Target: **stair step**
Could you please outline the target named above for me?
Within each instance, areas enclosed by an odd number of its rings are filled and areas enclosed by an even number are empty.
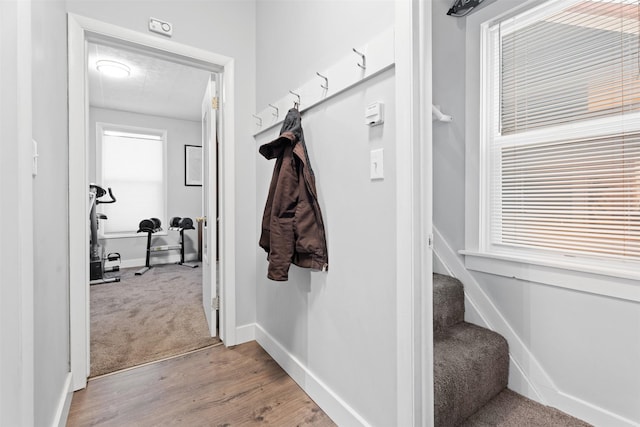
[[[434,332],[439,332],[450,326],[460,323],[464,320],[464,291],[462,283],[458,280],[452,277],[438,274],[433,274],[433,326]]]
[[[508,344],[502,336],[485,328],[462,322],[434,334],[434,369],[435,425],[439,427],[457,426],[482,407],[507,386],[509,365]]]
[[[508,427],[518,427],[522,426],[535,427],[594,427],[589,424],[551,407],[540,404],[506,388],[482,408],[466,420],[461,427],[499,426]]]

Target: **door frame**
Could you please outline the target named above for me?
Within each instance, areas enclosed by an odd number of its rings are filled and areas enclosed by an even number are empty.
[[[433,364],[433,343],[432,268],[433,250],[430,237],[433,229],[432,218],[432,129],[431,116],[432,94],[432,2],[417,0],[395,0],[395,73],[396,95],[396,151],[397,188],[396,213],[397,218],[396,239],[396,260],[397,266],[396,285],[397,335],[397,425],[408,426],[433,426],[434,419]]]
[[[88,183],[89,106],[88,99],[87,59],[87,41],[98,41],[104,43],[113,43],[161,56],[166,59],[219,73],[221,77],[220,98],[220,169],[218,173],[220,184],[220,294],[220,337],[227,346],[236,345],[235,250],[235,214],[234,101],[235,62],[233,58],[204,50],[149,34],[142,33],[79,15],[68,13],[69,146],[69,234],[70,286],[69,290],[70,308],[70,367],[73,379],[73,390],[84,389],[89,373],[89,265],[88,200],[87,193]]]
[[[203,233],[202,238],[202,255],[203,277],[202,289],[203,293],[203,307],[207,323],[211,336],[218,336],[217,330],[218,326],[215,307],[213,302],[218,296],[217,270],[218,252],[217,246],[218,238],[218,207],[219,197],[217,173],[218,167],[218,139],[217,110],[213,105],[213,99],[218,95],[218,75],[210,74],[201,104],[202,181],[202,216],[204,220],[201,224]],[[215,196],[211,193],[215,189]]]

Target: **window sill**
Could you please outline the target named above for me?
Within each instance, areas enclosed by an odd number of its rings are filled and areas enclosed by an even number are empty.
[[[565,262],[538,258],[534,259],[502,254],[485,253],[463,250],[459,253],[465,256],[465,266],[470,270],[476,271],[533,282],[584,292],[627,300],[636,302],[640,302],[640,272],[636,270],[614,268],[603,266],[586,267],[569,261]]]

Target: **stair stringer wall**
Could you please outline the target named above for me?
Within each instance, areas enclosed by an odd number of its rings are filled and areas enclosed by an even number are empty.
[[[465,267],[460,256],[453,251],[434,225],[434,252],[438,258],[444,273],[456,278],[463,283],[465,296],[465,321],[481,326],[500,333],[506,338],[509,344],[510,361],[509,372],[509,388],[531,399],[544,404],[548,404],[542,393],[535,387],[529,379],[530,373],[537,372],[545,381],[544,386],[552,387],[553,383],[547,374],[492,302],[469,271]],[[531,369],[528,373],[521,367],[526,362]]]
[[[518,393],[542,404],[554,407],[576,417],[597,425],[628,427],[638,426],[635,422],[571,395],[560,390],[529,348],[518,335],[482,288],[470,271],[465,267],[463,258],[452,249],[434,224],[433,228],[434,238],[434,272],[449,275],[458,279],[464,285],[465,303],[465,321],[490,329],[503,335],[509,344],[509,354],[510,362],[508,387]]]

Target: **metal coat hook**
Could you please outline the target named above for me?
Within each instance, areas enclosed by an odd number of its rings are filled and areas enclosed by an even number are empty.
[[[296,108],[297,109],[301,103],[301,100],[300,95],[290,90],[289,89],[289,93],[297,97],[297,102],[294,102],[294,108]]]
[[[271,113],[277,118],[279,115],[279,111],[278,107],[275,106],[271,104],[267,104],[270,105],[268,106],[274,109],[275,111],[275,113]]]
[[[328,90],[328,77],[322,75],[318,72],[316,72],[317,76],[318,76],[323,79],[324,79],[325,83],[324,85],[321,85],[321,88]]]
[[[262,127],[262,118],[260,116],[253,114],[251,115],[258,120],[257,126]]]
[[[362,58],[362,64],[358,63],[357,65],[364,70],[366,69],[366,55],[360,52],[354,48],[352,48],[353,52],[354,52]]]
[[[443,114],[438,105],[432,105],[432,119],[435,120],[442,122],[451,122],[453,121],[453,117],[449,115]]]

